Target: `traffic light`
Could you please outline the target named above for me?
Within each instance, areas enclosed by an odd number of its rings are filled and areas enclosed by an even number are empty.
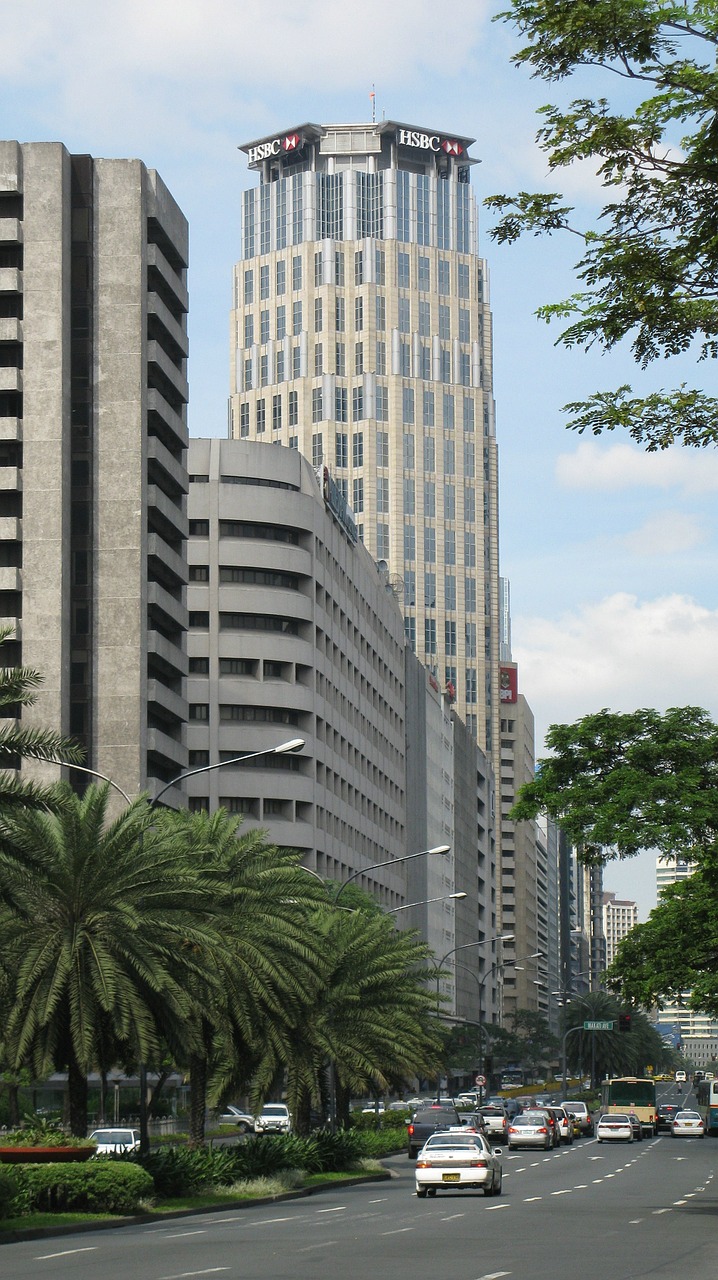
[[[630,1014],[619,1014],[618,1023],[620,1032],[630,1032],[631,1030],[632,1019]]]

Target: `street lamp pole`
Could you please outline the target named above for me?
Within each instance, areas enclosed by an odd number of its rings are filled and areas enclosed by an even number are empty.
[[[420,857],[446,854],[450,852],[451,845],[441,845],[424,850],[371,864],[356,871],[339,884],[333,900],[335,905],[349,884],[359,877],[371,871],[405,862]]]
[[[394,914],[415,907],[427,905],[432,903],[453,900],[464,900],[468,895],[462,891],[434,897],[416,902],[404,904],[395,908],[389,910],[384,914]]]
[[[515,935],[498,935],[494,937],[460,945],[449,950],[442,958],[437,967],[436,986],[436,997],[437,1015],[439,1007],[439,997],[440,971],[448,959],[459,951],[479,946],[490,945],[496,942],[512,941]],[[482,983],[479,979],[479,1024],[480,1054],[483,1064],[482,1008]],[[440,1101],[440,1078],[437,1082],[437,1101]],[[494,971],[497,965],[493,965],[483,981]]]

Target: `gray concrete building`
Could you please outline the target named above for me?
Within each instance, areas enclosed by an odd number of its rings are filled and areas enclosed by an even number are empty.
[[[10,658],[38,668],[45,679],[34,707],[23,713],[23,721],[75,735],[86,747],[88,766],[112,777],[130,796],[146,788],[154,792],[186,767],[184,677],[186,492],[187,222],[160,177],[137,160],[107,160],[69,153],[60,143],[0,142],[0,616],[16,630]],[[27,774],[49,776],[53,767],[25,765]]]
[[[242,814],[248,826],[261,826],[278,845],[300,849],[307,867],[340,883],[364,868],[429,846],[407,847],[406,821],[404,643],[403,618],[390,583],[357,538],[352,516],[323,466],[316,471],[296,450],[239,440],[193,439],[190,443],[188,638],[189,763],[197,768],[301,738],[306,746],[297,754],[266,757],[252,766],[230,765],[188,779],[189,806]],[[406,903],[406,863],[358,876],[356,883],[372,892],[387,911]]]
[[[230,436],[279,442],[296,448],[317,466],[328,464],[355,514],[360,538],[401,587],[407,640],[443,690],[449,690],[459,715],[497,767],[499,704],[498,679],[498,555],[497,460],[492,375],[492,336],[486,263],[479,257],[477,204],[470,184],[473,138],[386,120],[360,124],[303,124],[241,146],[258,184],[243,194],[242,257],[235,267],[231,321]]]

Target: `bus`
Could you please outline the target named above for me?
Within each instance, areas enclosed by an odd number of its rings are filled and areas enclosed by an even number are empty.
[[[711,1136],[718,1135],[718,1079],[712,1078],[708,1079],[704,1078],[694,1087],[697,1100],[697,1108],[701,1113],[704,1119],[706,1133]]]
[[[502,1070],[500,1078],[500,1084],[501,1090],[506,1091],[517,1088],[521,1088],[524,1083],[524,1074],[522,1069],[518,1067],[507,1067]]]
[[[624,1114],[633,1111],[639,1119],[643,1132],[654,1136],[656,1132],[656,1099],[655,1082],[652,1078],[617,1077],[604,1080],[602,1087],[602,1109],[604,1113]]]

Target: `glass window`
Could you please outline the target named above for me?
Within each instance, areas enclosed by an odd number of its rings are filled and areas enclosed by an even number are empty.
[[[414,570],[404,570],[404,606],[415,607],[416,603],[416,574]]]
[[[363,342],[361,341],[355,342],[354,367],[355,375],[362,375],[364,371],[364,355]]]
[[[475,612],[477,599],[476,580],[472,577],[466,577],[465,582],[465,606],[467,611]]]
[[[382,522],[377,524],[377,554],[379,559],[388,560],[390,553],[390,532],[388,524]]]
[[[443,415],[443,425],[445,429],[453,430],[455,423],[455,403],[453,393],[444,392],[442,397]]]
[[[276,294],[279,296],[283,295],[286,291],[286,262],[283,260],[278,260],[276,264]]]
[[[424,484],[424,513],[425,517],[435,517],[436,513],[436,489],[435,482],[427,480]]]
[[[278,341],[283,340],[286,335],[286,307],[284,304],[280,304],[276,310],[276,337]]]
[[[342,341],[335,343],[335,372],[337,376],[346,376],[346,362],[345,345]]]
[[[403,251],[399,250],[397,256],[397,284],[399,288],[410,288],[410,258],[408,253]]]
[[[450,264],[448,260],[439,258],[438,263],[438,294],[446,296],[450,295]]]
[[[360,477],[353,480],[353,496],[352,508],[355,513],[362,513],[364,509],[364,491],[363,487],[364,483],[363,478]]]
[[[455,519],[455,487],[451,484],[444,484],[444,516],[445,520],[451,520]]]
[[[413,426],[415,418],[415,399],[414,388],[405,386],[402,389],[402,423]]]
[[[475,669],[471,668],[467,668],[465,673],[466,679],[466,700],[467,704],[476,704],[478,687],[477,680],[477,673]]]
[[[297,336],[302,333],[302,301],[295,301],[293,304],[293,335]]]
[[[410,176],[408,172],[401,170],[397,170],[396,177],[397,219],[397,239],[402,242],[408,242],[410,238]]]
[[[456,656],[457,652],[457,625],[456,621],[447,619],[445,622],[445,653],[447,657]]]
[[[335,299],[335,327],[337,331],[344,331],[345,327],[345,300],[342,296]]]
[[[322,298],[318,297],[314,299],[314,332],[321,332],[323,327],[323,302]]]
[[[451,383],[451,353],[449,348],[442,348],[440,351],[440,380],[444,383]]]
[[[444,469],[445,475],[455,475],[455,443],[453,439],[446,439],[444,442]]]
[[[444,544],[444,561],[445,565],[454,565],[456,562],[456,535],[455,530],[447,528],[444,532],[445,543]]]
[[[463,404],[463,425],[465,431],[473,432],[475,424],[474,409],[474,400],[470,397],[464,395]]]
[[[312,389],[312,421],[315,422],[321,421],[323,417],[322,392],[322,387]]]
[[[260,268],[260,299],[264,300],[269,298],[270,289],[269,274],[269,265],[262,265]]]
[[[471,386],[471,358],[469,353],[461,352],[459,355],[459,381],[462,386]]]
[[[251,358],[244,360],[244,372],[243,385],[245,390],[251,390],[253,385],[253,363]]]
[[[312,464],[315,468],[323,464],[323,438],[321,433],[312,434]]]
[[[293,378],[299,378],[301,375],[301,346],[295,346],[292,350],[292,374]]]
[[[452,575],[447,575],[445,579],[445,608],[448,610],[455,610],[457,606],[456,578]]]
[[[377,479],[377,512],[380,514],[389,514],[389,481],[388,477],[379,476]]]
[[[398,297],[398,323],[399,331],[403,333],[410,333],[411,329],[410,320],[410,301],[407,297]]]
[[[292,259],[292,287],[295,292],[302,288],[302,259],[300,255],[295,255]]]
[[[244,302],[246,306],[254,302],[254,273],[252,269],[244,270]]]
[[[244,315],[244,348],[249,348],[253,345],[254,337],[254,320],[252,314]]]
[[[345,265],[344,252],[340,250],[335,250],[335,282],[337,286],[343,287],[345,283]]]
[[[439,337],[444,340],[450,339],[451,335],[450,306],[443,304],[439,304],[438,313],[439,311]]]
[[[477,655],[477,626],[476,622],[467,622],[465,628],[465,634],[466,656],[474,659]]]
[[[459,263],[457,267],[457,278],[458,294],[459,298],[466,299],[470,298],[470,277],[468,264]]]
[[[380,286],[384,286],[386,282],[386,255],[384,250],[377,248],[375,252],[375,268],[376,284]]]
[[[388,387],[377,383],[375,393],[375,416],[378,421],[388,422]]]
[[[343,423],[348,421],[348,401],[347,388],[338,386],[335,390],[335,421]]]
[[[415,437],[411,434],[404,433],[403,438],[403,465],[404,469],[413,470],[415,466]]]
[[[403,493],[404,515],[415,515],[415,485],[414,478],[405,476],[403,480]]]
[[[352,421],[362,421],[364,417],[364,391],[362,386],[352,388]]]
[[[363,250],[355,251],[354,258],[354,282],[356,286],[363,284],[363,269],[364,259]]]
[[[282,423],[282,399],[281,395],[277,394],[273,395],[272,404],[272,426],[273,430],[277,430],[281,429]]]
[[[416,650],[416,621],[415,617],[410,617],[406,616],[404,620],[405,639],[408,646],[414,651]]]
[[[387,432],[381,430],[377,430],[376,435],[376,444],[377,466],[382,467],[389,467],[389,436]]]
[[[459,341],[463,343],[470,343],[470,313],[468,309],[464,308],[459,308]]]
[[[430,258],[419,254],[418,261],[418,289],[421,293],[430,291]]]
[[[384,295],[376,294],[376,304],[375,308],[376,312],[376,329],[383,332],[386,328],[386,300]]]
[[[247,437],[249,434],[249,430],[250,422],[249,417],[250,411],[249,404],[245,403],[240,404],[240,437]]]
[[[352,439],[352,463],[354,467],[362,467],[364,463],[364,451],[363,432],[354,432]]]
[[[425,643],[424,647],[427,654],[437,654],[436,620],[433,618],[425,618],[424,624],[425,630]]]
[[[474,488],[470,487],[466,487],[464,491],[464,517],[467,522],[475,522],[476,516],[476,493]]]
[[[262,310],[260,313],[260,344],[266,344],[269,340],[270,333],[269,314],[269,310]]]
[[[431,472],[435,471],[435,439],[429,435],[424,438],[424,470]]]
[[[386,345],[385,341],[381,339],[376,339],[376,369],[375,371],[378,376],[386,376]]]
[[[335,434],[335,465],[339,468],[346,468],[348,464],[348,434],[340,431]]]
[[[401,342],[399,354],[400,356],[400,372],[403,377],[411,377],[411,344],[407,342]]]
[[[260,386],[267,386],[269,379],[269,373],[268,354],[265,354],[260,357]]]
[[[436,563],[436,529],[427,525],[424,530],[424,558],[426,563]]]
[[[323,374],[323,344],[319,342],[314,345],[314,376],[320,376]]]
[[[465,549],[465,553],[464,560],[466,567],[471,568],[476,566],[476,536],[474,532],[467,530],[464,535]]]
[[[420,299],[418,309],[418,331],[421,336],[430,336],[431,332],[431,309],[430,302],[424,299]]]
[[[266,412],[264,399],[259,399],[256,404],[256,429],[257,433],[261,433],[265,431],[266,423]]]
[[[407,561],[415,561],[416,557],[416,538],[415,527],[411,524],[405,524],[404,529],[404,559]]]
[[[435,424],[435,399],[433,391],[425,390],[423,393],[423,426],[433,427]]]
[[[355,331],[362,331],[364,324],[364,315],[363,298],[358,296],[355,300]]]
[[[464,473],[467,478],[475,478],[475,446],[472,440],[464,439]]]
[[[324,282],[323,259],[323,255],[321,251],[317,251],[314,255],[314,280],[315,286],[321,286]]]
[[[429,345],[421,345],[419,349],[419,367],[417,376],[426,381],[431,380],[431,351]]]
[[[298,395],[297,391],[289,391],[288,408],[288,418],[290,427],[298,424]]]

